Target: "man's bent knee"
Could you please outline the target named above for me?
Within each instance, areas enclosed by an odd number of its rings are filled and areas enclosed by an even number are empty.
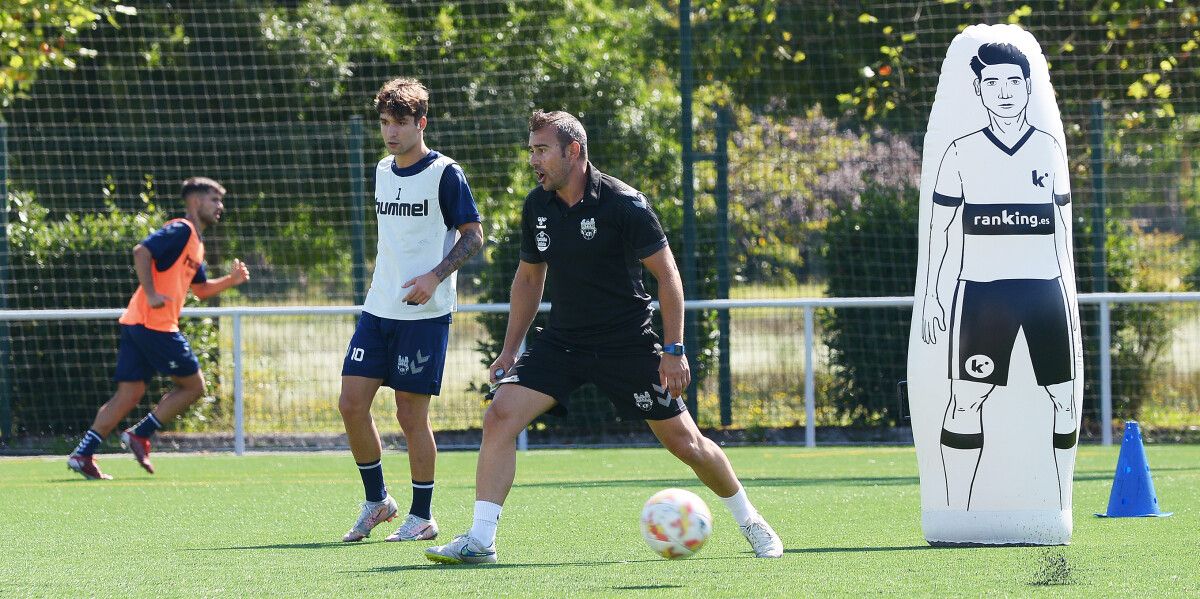
[[[505,430],[523,428],[523,423],[517,423],[518,419],[511,401],[493,401],[487,410],[484,417],[483,426],[485,431],[494,432],[498,433]]]
[[[517,385],[501,385],[485,414],[483,424],[485,433],[509,435],[514,437],[539,415],[552,408],[556,402],[553,398],[540,392]]]
[[[344,392],[339,397],[338,408],[343,418],[350,418],[364,415],[369,413],[371,403],[370,398],[365,399],[356,394]]]
[[[174,380],[175,385],[178,390],[189,395],[197,398],[203,395],[206,385],[203,375],[201,371],[197,371],[195,374],[183,377],[176,377]]]

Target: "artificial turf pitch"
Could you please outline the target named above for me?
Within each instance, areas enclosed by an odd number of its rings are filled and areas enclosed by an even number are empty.
[[[387,543],[383,540],[401,521],[381,525],[367,541],[347,545],[339,540],[357,515],[362,485],[348,453],[154,455],[159,474],[144,474],[127,454],[104,454],[100,463],[116,480],[88,482],[65,468],[65,457],[0,458],[0,596],[317,597],[331,596],[472,597],[498,596],[723,597],[812,596],[1200,596],[1200,446],[1157,445],[1146,447],[1160,502],[1170,518],[1099,519],[1091,515],[1106,508],[1119,448],[1081,447],[1076,464],[1073,543],[1068,547],[931,548],[921,539],[917,469],[913,448],[844,448],[748,447],[727,450],[753,501],[784,539],[785,556],[778,560],[755,559],[721,503],[695,480],[688,469],[662,449],[536,450],[519,456],[517,482],[505,506],[498,542],[499,564],[492,566],[439,566],[421,555],[426,543]],[[714,535],[698,555],[669,562],[654,555],[639,536],[638,515],[645,498],[665,487],[691,488],[707,501],[714,514]],[[445,542],[469,527],[473,500],[475,453],[445,451],[439,457],[434,509]],[[404,512],[409,498],[406,456],[391,452],[384,457],[385,475]]]

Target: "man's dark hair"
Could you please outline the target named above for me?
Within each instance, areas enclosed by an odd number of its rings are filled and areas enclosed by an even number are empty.
[[[1030,78],[1030,64],[1028,58],[1018,49],[1014,45],[1006,43],[987,43],[980,46],[975,56],[971,58],[970,67],[974,72],[977,79],[981,78],[982,71],[985,67],[1000,64],[1012,64],[1020,67],[1025,78]]]
[[[532,113],[529,119],[529,133],[534,132],[548,126],[554,127],[556,131],[556,137],[564,153],[571,142],[578,142],[580,146],[580,157],[586,161],[588,157],[587,144],[587,134],[581,122],[575,116],[563,111],[545,112],[539,109]]]
[[[199,193],[215,192],[223,196],[226,194],[226,189],[219,183],[215,180],[207,177],[191,177],[182,182],[181,198],[185,200],[192,194]]]
[[[422,83],[415,79],[402,77],[388,81],[381,87],[374,100],[374,106],[379,113],[386,113],[398,119],[408,116],[412,116],[414,122],[427,115],[429,98],[428,91]]]

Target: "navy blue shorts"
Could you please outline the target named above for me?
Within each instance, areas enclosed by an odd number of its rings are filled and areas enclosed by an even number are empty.
[[[142,325],[122,325],[118,357],[113,381],[118,382],[149,381],[157,371],[171,376],[184,377],[189,376],[199,371],[199,363],[188,342],[180,332],[164,332],[148,329]]]
[[[381,318],[363,311],[343,361],[342,376],[356,376],[383,380],[383,384],[398,391],[430,395],[439,395],[448,344],[450,316],[421,320],[398,320]]]
[[[1042,387],[1073,380],[1072,342],[1066,295],[1059,278],[1048,280],[1009,279],[987,282],[959,281],[951,317],[952,339],[950,378],[1004,386],[1008,384],[1010,360],[1018,331],[1024,331],[1037,384]]]

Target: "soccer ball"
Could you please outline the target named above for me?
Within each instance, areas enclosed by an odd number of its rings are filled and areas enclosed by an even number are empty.
[[[700,497],[690,491],[679,489],[666,489],[654,494],[644,505],[640,521],[643,536],[647,544],[658,554],[668,559],[688,557],[699,551],[712,532],[712,516],[708,507]]]

